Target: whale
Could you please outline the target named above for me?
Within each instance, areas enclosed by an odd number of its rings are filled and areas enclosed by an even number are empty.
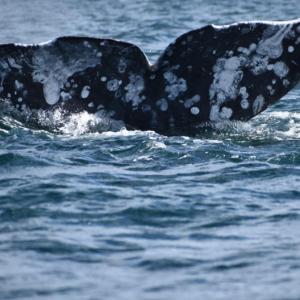
[[[179,133],[194,134],[203,124],[212,125],[234,120],[247,121],[262,112],[294,88],[300,80],[300,19],[288,21],[256,21],[236,23],[222,26],[208,25],[181,35],[164,50],[155,63],[151,64],[142,50],[134,44],[118,40],[89,37],[64,36],[42,44],[0,44],[0,101],[9,104],[19,111],[53,111],[60,108],[67,114],[84,111],[124,122],[127,129],[152,130],[162,134],[170,135]]]

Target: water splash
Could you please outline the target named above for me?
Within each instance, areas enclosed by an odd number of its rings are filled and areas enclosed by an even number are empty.
[[[76,136],[94,132],[118,131],[125,128],[124,122],[111,119],[107,114],[100,112],[95,114],[91,114],[87,112],[83,112],[71,114],[66,114],[64,110],[60,108],[51,111],[39,110],[33,110],[25,109],[21,111],[16,109],[7,102],[2,102],[0,106],[0,114],[4,124],[6,123],[10,127],[20,126],[26,128],[47,130],[47,131],[60,134],[72,135]]]

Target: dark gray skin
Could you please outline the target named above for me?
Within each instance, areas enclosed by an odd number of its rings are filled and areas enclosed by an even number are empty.
[[[123,121],[128,129],[153,130],[159,133],[170,135],[183,133],[188,134],[195,134],[203,124],[212,124],[230,120],[238,120],[247,121],[281,98],[300,81],[300,20],[286,22],[261,22],[239,23],[221,27],[210,25],[187,33],[181,36],[167,48],[154,65],[150,65],[144,53],[135,45],[115,40],[78,37],[62,37],[46,44],[34,45],[18,45],[12,44],[0,45],[0,99],[14,105],[17,109],[25,111],[29,109],[53,110],[59,107],[67,113],[84,111],[104,114],[113,119]]]

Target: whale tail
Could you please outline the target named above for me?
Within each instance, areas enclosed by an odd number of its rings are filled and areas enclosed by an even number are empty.
[[[66,112],[85,111],[92,113],[101,113],[117,120],[122,120],[129,128],[150,129],[163,133],[170,133],[178,131],[195,132],[197,126],[207,122],[214,123],[226,120],[241,120],[246,121],[264,110],[283,96],[300,81],[300,21],[288,22],[256,22],[240,23],[224,26],[216,26],[210,25],[187,33],[181,36],[165,50],[154,65],[150,65],[144,53],[135,45],[115,40],[78,37],[62,37],[48,43],[35,45],[18,45],[12,44],[0,45],[0,99],[12,103],[18,110],[37,109],[47,110],[62,107]]]

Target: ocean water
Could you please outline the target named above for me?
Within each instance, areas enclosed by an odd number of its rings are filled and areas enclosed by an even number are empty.
[[[194,137],[181,136],[169,137],[150,132],[120,130],[115,132],[105,131],[107,125],[101,120],[83,113],[70,119],[56,132],[22,123],[0,109],[0,299],[140,299],[248,299],[293,300],[300,298],[300,87],[293,90],[275,105],[248,123],[234,123],[215,130],[209,130]],[[0,43],[14,42],[27,43],[43,42],[61,35],[80,35],[116,38],[137,43],[153,62],[166,46],[181,34],[209,23],[222,24],[253,19],[283,20],[299,17],[300,4],[298,0],[283,1],[195,0],[184,1],[174,0],[114,0],[110,1],[48,0],[0,0]]]

